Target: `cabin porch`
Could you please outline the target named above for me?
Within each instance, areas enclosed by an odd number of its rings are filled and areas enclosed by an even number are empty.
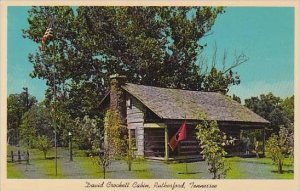
[[[186,139],[179,143],[173,152],[168,145],[169,139],[176,134],[181,124],[170,124],[166,125],[165,123],[144,123],[144,157],[148,159],[156,160],[175,161],[198,161],[203,159],[200,153],[200,149],[198,141],[196,140],[195,129],[195,124],[187,124],[187,135]],[[243,126],[235,124],[227,125],[229,124],[221,124],[220,127],[221,131],[225,133],[228,138],[231,137],[232,143],[225,146],[225,151],[229,154],[226,156],[255,157],[256,153],[254,151],[255,146],[253,144],[257,141],[252,138],[251,143],[252,143],[249,147],[249,152],[246,152],[245,147],[243,141],[245,134],[259,134],[257,140],[261,142],[261,152],[258,154],[263,157],[264,153],[264,127],[258,126],[251,126],[243,125]]]

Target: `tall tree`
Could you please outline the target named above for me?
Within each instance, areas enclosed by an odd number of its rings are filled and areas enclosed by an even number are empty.
[[[294,95],[290,97],[287,97],[287,98],[283,100],[282,105],[283,110],[286,115],[293,124],[294,122]]]
[[[49,23],[54,22],[53,28],[54,34],[52,41],[48,43],[45,52],[37,51],[29,55],[29,60],[33,65],[34,69],[31,75],[34,78],[46,79],[48,87],[46,96],[50,104],[53,99],[54,88],[58,94],[60,99],[67,107],[72,117],[99,116],[98,104],[107,90],[109,83],[109,75],[117,73],[126,75],[129,82],[154,86],[180,88],[194,90],[224,91],[229,85],[238,84],[239,80],[232,71],[232,67],[224,68],[220,73],[213,64],[211,71],[207,69],[207,65],[203,66],[199,62],[199,56],[205,45],[200,41],[211,29],[218,15],[225,12],[222,7],[80,7],[76,8],[66,7],[33,7],[29,12],[29,28],[24,30],[24,37],[39,43]],[[212,82],[218,79],[218,83],[214,86]],[[242,61],[237,59],[238,63]]]
[[[258,97],[252,97],[248,99],[245,99],[245,106],[247,107],[259,115],[270,121],[270,124],[271,130],[269,133],[275,132],[273,133],[278,133],[281,126],[287,127],[291,127],[291,122],[286,114],[283,109],[282,103],[283,103],[282,99],[279,97],[274,96],[271,92],[267,94],[263,94]]]
[[[19,142],[20,126],[22,121],[22,117],[25,113],[29,109],[37,103],[37,102],[36,98],[30,95],[28,95],[28,108],[27,107],[27,96],[25,92],[21,92],[23,93],[11,94],[9,95],[7,99],[7,111],[8,135],[7,133],[8,140],[7,140],[9,144],[18,144]]]
[[[23,116],[22,118],[22,122],[20,128],[20,137],[23,143],[24,144],[31,147],[36,146],[35,143],[36,138],[40,136],[41,137],[49,139],[47,140],[52,140],[53,138],[53,122],[50,110],[52,110],[50,108],[46,107],[44,102],[39,102],[41,103],[36,104],[29,109]]]

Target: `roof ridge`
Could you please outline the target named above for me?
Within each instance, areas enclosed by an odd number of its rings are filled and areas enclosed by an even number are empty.
[[[144,85],[139,84],[131,83],[126,82],[125,85],[127,84],[132,85],[141,86],[154,88],[165,89],[177,90],[182,91],[196,92],[209,93],[214,93],[222,95],[223,94],[217,93],[219,92],[209,91],[193,90],[184,89],[176,88],[160,87],[156,86]]]

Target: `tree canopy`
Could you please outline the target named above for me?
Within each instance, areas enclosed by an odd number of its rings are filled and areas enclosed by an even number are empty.
[[[256,113],[269,121],[270,121],[271,132],[278,133],[281,126],[287,127],[291,127],[292,126],[293,118],[294,108],[294,104],[289,102],[293,101],[293,96],[284,100],[282,98],[274,96],[271,92],[267,94],[262,94],[258,97],[252,97],[248,99],[245,99],[245,106],[247,107]]]
[[[26,92],[21,92],[23,93],[14,94],[10,94],[7,99],[7,112],[8,136],[8,140],[7,140],[9,144],[18,144],[19,140],[19,128],[22,122],[22,118],[23,116],[27,111],[29,109],[37,103],[37,101],[35,97],[30,95],[28,95],[28,109],[27,106],[27,97]]]
[[[34,78],[40,78],[46,80],[48,87],[46,98],[50,103],[53,99],[54,85],[58,94],[57,99],[63,101],[72,117],[99,116],[98,104],[109,87],[109,76],[116,73],[127,76],[129,82],[133,83],[163,87],[226,92],[229,86],[239,84],[239,76],[232,72],[232,68],[238,65],[246,60],[245,56],[236,57],[234,65],[218,70],[214,62],[211,66],[198,60],[205,45],[201,39],[209,33],[218,15],[224,13],[224,7],[79,7],[75,8],[69,7],[31,7],[28,19],[29,27],[23,30],[24,37],[39,43],[49,23],[53,22],[54,36],[44,52],[37,51],[29,55],[29,60],[33,65],[34,69],[30,75]]]

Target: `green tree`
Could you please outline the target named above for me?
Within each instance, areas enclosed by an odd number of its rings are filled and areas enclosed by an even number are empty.
[[[32,148],[34,140],[35,140],[36,136],[36,130],[32,125],[30,121],[29,112],[27,112],[23,115],[22,120],[22,122],[20,128],[20,140],[21,144],[28,148]]]
[[[53,101],[54,85],[56,90],[60,95],[73,119],[77,117],[82,118],[86,115],[93,116],[100,116],[98,105],[109,87],[109,75],[117,73],[127,76],[129,82],[148,85],[196,90],[219,91],[226,92],[229,86],[240,83],[237,74],[232,72],[233,67],[223,68],[220,73],[215,64],[208,70],[208,65],[199,64],[199,57],[205,45],[201,43],[201,39],[210,31],[218,15],[224,13],[223,7],[85,7],[81,6],[77,8],[65,7],[34,7],[30,10],[28,19],[29,27],[23,31],[24,37],[38,43],[51,19],[54,20],[54,37],[44,52],[37,52],[29,55],[29,60],[33,65],[32,77],[46,80],[48,87],[46,98]],[[233,66],[237,66],[244,58],[238,56]]]
[[[100,118],[98,117],[90,118],[90,117],[86,115],[83,119],[77,118],[76,117],[75,124],[72,128],[74,128],[70,131],[72,131],[74,135],[78,145],[80,149],[90,149],[93,154],[93,152],[98,153],[99,151],[102,140],[103,142],[103,129],[99,125]]]
[[[270,128],[271,126],[270,132],[273,133],[278,133],[281,126],[287,127],[291,127],[291,122],[286,114],[283,109],[282,102],[283,102],[281,98],[275,96],[271,93],[265,95],[265,94],[260,95],[260,97],[252,97],[249,99],[245,99],[245,106],[247,107],[256,113],[269,121],[270,121]]]
[[[236,96],[238,95],[233,94],[232,99],[238,102],[239,103],[241,103],[241,101],[240,97]]]
[[[284,160],[287,155],[292,156],[293,154],[293,139],[290,138],[293,137],[293,134],[289,132],[289,129],[287,128],[281,127],[279,133],[279,135],[273,134],[271,136],[268,140],[266,146],[266,150],[268,154],[276,165],[277,165],[278,169],[278,173],[283,173],[283,170]]]
[[[44,159],[47,159],[47,155],[48,151],[52,148],[53,145],[51,141],[47,136],[44,135],[40,136],[41,135],[37,136],[36,140],[35,141],[35,147],[39,149],[39,150],[43,152],[44,156]]]
[[[12,94],[9,95],[7,99],[7,121],[8,127],[7,132],[8,130],[7,137],[7,142],[10,144],[18,144],[19,142],[20,130],[20,126],[22,122],[22,118],[26,111],[27,111],[26,102],[26,94],[27,93],[23,92],[22,93]],[[28,109],[29,109],[37,103],[37,102],[36,98],[30,95],[28,97]]]
[[[212,120],[208,120],[205,114],[200,112],[199,117],[199,122],[197,126],[196,127],[196,137],[199,142],[200,146],[202,150],[201,153],[203,156],[209,167],[209,172],[213,174],[213,179],[219,179],[223,176],[225,177],[227,172],[229,169],[227,166],[226,168],[224,156],[227,154],[222,146],[224,143],[223,137],[222,137],[220,129],[218,127],[217,122]]]
[[[284,112],[285,114],[291,122],[292,123],[294,123],[294,95],[290,97],[287,97],[287,98],[283,100],[282,105],[281,103]]]
[[[46,106],[44,102],[40,102],[34,106],[28,111],[29,123],[36,131],[37,135],[45,135],[48,137],[53,137],[52,121],[51,116],[51,110],[47,107]]]

